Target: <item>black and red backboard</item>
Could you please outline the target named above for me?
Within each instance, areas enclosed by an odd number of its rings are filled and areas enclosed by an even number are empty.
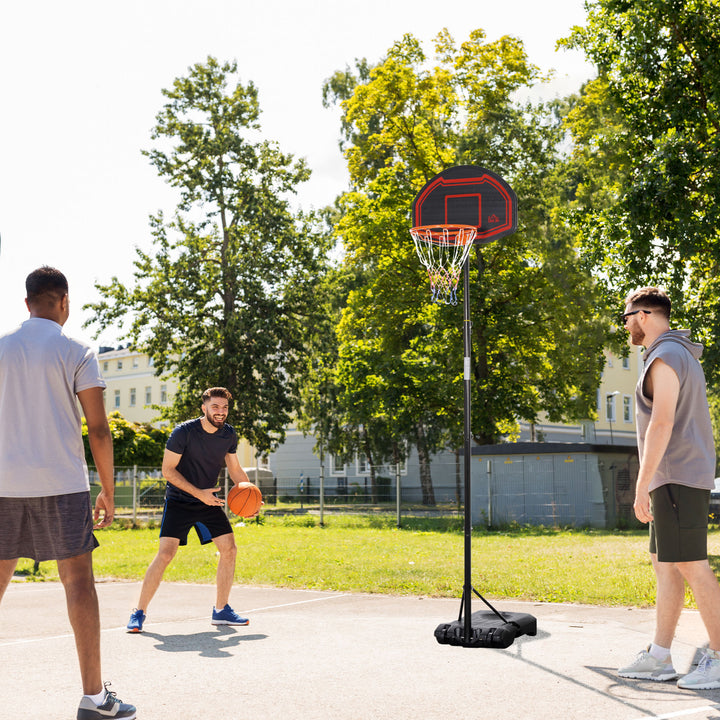
[[[515,232],[517,228],[517,196],[509,185],[497,174],[479,166],[463,165],[449,168],[439,173],[428,182],[418,194],[412,204],[413,227],[458,224],[471,225],[477,228],[475,243],[485,244]]]

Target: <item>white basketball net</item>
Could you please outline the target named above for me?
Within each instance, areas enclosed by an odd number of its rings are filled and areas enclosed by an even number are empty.
[[[419,259],[426,268],[430,279],[432,302],[457,305],[457,286],[466,260],[476,235],[476,227],[468,225],[440,225],[438,226],[421,226],[412,228],[411,232]]]

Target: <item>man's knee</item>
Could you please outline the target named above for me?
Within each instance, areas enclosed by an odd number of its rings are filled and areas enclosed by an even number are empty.
[[[155,563],[164,566],[162,567],[167,567],[174,558],[177,552],[177,546],[169,545],[161,545],[156,556]]]
[[[59,577],[64,588],[69,607],[74,603],[78,603],[82,606],[90,609],[97,600],[91,553],[80,556],[57,561]]]
[[[224,559],[235,559],[237,552],[237,547],[233,535],[226,535],[215,539],[215,543],[220,555]]]
[[[693,579],[707,575],[708,573],[713,574],[712,570],[707,559],[702,560],[681,562],[675,563],[678,570],[687,581],[691,582]]]

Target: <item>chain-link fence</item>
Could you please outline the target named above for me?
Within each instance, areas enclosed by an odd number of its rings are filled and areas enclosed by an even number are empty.
[[[162,513],[164,501],[166,482],[162,475],[161,469],[156,467],[148,467],[135,466],[131,467],[115,467],[115,504],[117,517],[131,517],[137,520],[138,516],[149,517],[159,517]],[[101,489],[98,473],[94,468],[89,468],[89,475],[93,500]]]
[[[472,522],[478,525],[499,526],[515,523],[533,525],[570,525],[604,527],[634,527],[629,513],[634,490],[635,465],[617,453],[599,458],[591,453],[535,454],[494,455],[475,459],[472,468]],[[373,474],[316,474],[309,468],[287,467],[275,472],[261,468],[246,469],[249,479],[257,484],[263,495],[263,513],[269,515],[300,513],[320,514],[347,513],[374,513],[397,514],[399,524],[401,515],[421,515],[460,517],[465,513],[463,480],[456,462],[439,462],[432,465],[432,476],[424,488],[417,473]],[[160,519],[163,510],[166,484],[159,467],[116,467],[115,476],[116,516],[140,520]],[[217,481],[223,498],[232,484],[224,469]],[[97,473],[91,469],[90,476],[94,495],[100,490]]]
[[[250,479],[255,480],[263,495],[264,506],[263,511],[269,514],[291,513],[300,511],[321,513],[364,512],[404,512],[429,513],[452,516],[462,512],[461,504],[462,490],[458,485],[433,484],[434,504],[423,504],[423,493],[417,485],[403,488],[402,479],[379,475],[373,483],[371,476],[350,478],[343,476],[324,478],[319,475],[306,475],[302,472],[295,474],[278,476],[266,471],[255,472],[249,470]],[[115,496],[116,516],[138,520],[157,519],[162,515],[166,484],[159,467],[115,467]],[[89,471],[93,501],[100,489],[99,475],[93,467]],[[224,470],[218,479],[221,497],[225,496],[232,483]]]

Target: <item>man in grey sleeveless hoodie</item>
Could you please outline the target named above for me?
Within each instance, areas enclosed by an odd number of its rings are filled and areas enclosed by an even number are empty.
[[[710,490],[714,487],[715,450],[706,393],[706,381],[699,360],[704,346],[690,341],[688,330],[671,330],[669,326],[671,304],[666,292],[649,286],[633,292],[627,298],[622,320],[632,344],[645,347],[643,371],[636,387],[637,438],[640,461],[634,509],[638,521],[649,523],[651,556],[657,584],[656,625],[653,642],[629,665],[618,670],[621,677],[665,681],[679,677],[671,660],[671,645],[684,603],[686,581],[692,591],[709,637],[708,647],[695,670],[678,681],[678,687],[694,689],[720,688],[720,586],[707,559],[707,533]]]

